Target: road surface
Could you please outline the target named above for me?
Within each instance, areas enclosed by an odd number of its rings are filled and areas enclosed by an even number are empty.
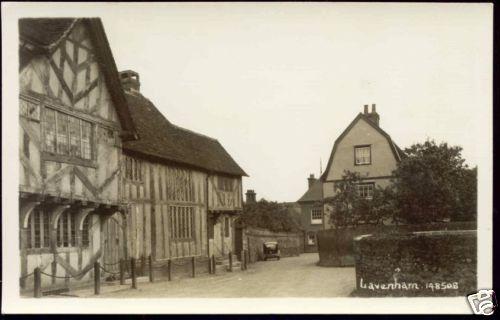
[[[130,285],[103,286],[100,296],[94,296],[92,290],[73,292],[78,296],[109,298],[160,298],[164,297],[181,298],[235,298],[268,297],[346,297],[355,289],[355,275],[354,268],[330,268],[315,266],[318,259],[318,253],[306,253],[296,257],[283,258],[279,261],[273,260],[251,264],[246,271],[220,272],[215,275],[202,274],[194,278],[184,278],[171,281],[160,280],[154,283],[140,281],[136,290],[130,289]]]

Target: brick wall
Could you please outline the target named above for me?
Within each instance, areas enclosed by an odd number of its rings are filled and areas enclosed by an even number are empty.
[[[464,296],[477,291],[477,232],[473,230],[460,230],[456,231],[437,231],[415,232],[403,234],[373,235],[358,236],[354,241],[356,277],[356,290],[353,295],[360,296]]]

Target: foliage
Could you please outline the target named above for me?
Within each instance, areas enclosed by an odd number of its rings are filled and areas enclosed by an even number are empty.
[[[416,224],[442,221],[448,218],[453,221],[475,221],[477,214],[477,168],[469,169],[461,155],[462,148],[457,146],[450,146],[446,143],[437,144],[431,140],[421,143],[417,143],[405,149],[405,156],[398,164],[397,168],[393,173],[392,184],[386,188],[376,187],[371,200],[360,197],[357,193],[356,186],[362,180],[359,173],[345,171],[342,180],[335,184],[336,193],[331,199],[325,199],[325,203],[329,204],[333,211],[330,216],[331,223],[336,227],[354,226],[360,223],[380,223],[385,220],[392,220],[395,224],[402,223]]]
[[[291,232],[298,231],[300,228],[299,223],[289,210],[283,205],[276,202],[268,201],[262,198],[260,201],[253,203],[245,203],[243,207],[243,212],[241,216],[240,222],[242,226],[249,226],[267,229],[276,232]]]
[[[380,224],[382,220],[393,212],[393,196],[389,189],[384,189],[378,186],[374,189],[372,198],[368,199],[360,196],[358,193],[357,186],[362,180],[359,173],[346,170],[343,175],[342,180],[335,184],[336,193],[332,198],[325,199],[325,203],[330,207],[333,212],[330,216],[331,223],[337,228],[353,226],[363,223]]]
[[[462,148],[457,146],[450,146],[446,143],[437,144],[431,139],[422,144],[415,144],[405,150],[406,157],[399,163],[397,168],[394,172],[393,189],[396,202],[396,218],[411,223],[425,223],[435,221],[441,221],[447,218],[452,218],[456,220],[475,220],[476,215],[477,181],[477,168],[469,169],[461,155]]]

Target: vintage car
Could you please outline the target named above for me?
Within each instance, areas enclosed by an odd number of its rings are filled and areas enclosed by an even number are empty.
[[[263,246],[264,259],[266,262],[268,258],[277,258],[279,261],[280,259],[280,253],[279,246],[277,242],[266,242],[262,244],[264,245]]]

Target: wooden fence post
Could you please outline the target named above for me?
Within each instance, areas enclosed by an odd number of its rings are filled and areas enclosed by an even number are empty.
[[[100,263],[97,261],[95,261],[94,264],[94,293],[95,295],[99,295],[100,293]]]
[[[149,280],[150,282],[154,282],[154,277],[153,264],[153,260],[151,255],[149,255]]]
[[[212,274],[212,261],[210,256],[208,256],[208,273],[211,274]]]
[[[34,296],[35,298],[39,298],[42,296],[41,285],[41,271],[39,267],[36,267],[34,270]]]
[[[141,276],[144,276],[145,274],[146,263],[146,259],[144,255],[142,255],[141,258],[141,273],[140,271]]]
[[[136,260],[135,258],[131,258],[131,269],[132,287],[133,289],[137,289],[136,269]]]
[[[167,264],[167,269],[168,281],[171,281],[172,267],[172,263],[171,259],[168,259]]]
[[[228,254],[229,262],[229,266],[228,271],[231,272],[233,271],[232,268],[233,263],[232,258],[232,253],[231,250]]]
[[[195,278],[196,272],[196,263],[194,255],[191,259],[192,275],[193,278]]]
[[[243,249],[240,253],[240,254],[241,270],[245,270],[245,254]]]
[[[125,283],[125,261],[124,259],[120,259],[119,265],[120,269],[119,271],[120,273],[120,285],[124,285]]]
[[[216,266],[215,255],[212,255],[211,260],[212,266],[212,270],[213,274],[216,274]]]
[[[55,260],[51,262],[51,271],[53,276],[52,279],[52,284],[55,284],[56,283],[56,279],[55,277],[57,274],[57,263]]]

